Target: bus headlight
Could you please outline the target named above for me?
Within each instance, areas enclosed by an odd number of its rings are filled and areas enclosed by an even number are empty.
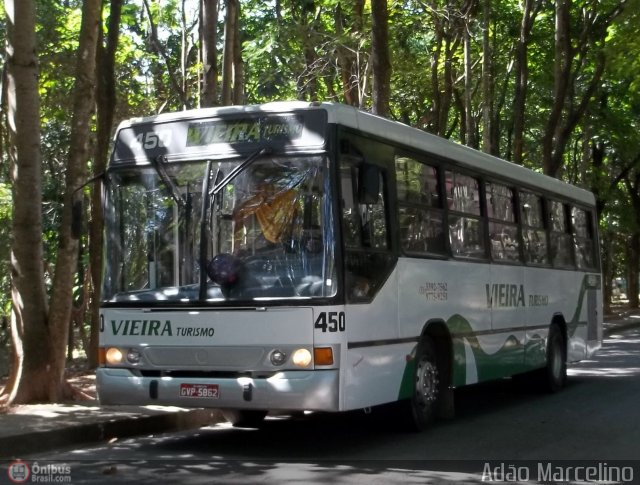
[[[286,362],[287,356],[285,353],[279,350],[273,350],[270,355],[270,359],[271,363],[275,366],[279,366],[282,365]]]
[[[113,365],[120,364],[123,362],[123,354],[120,349],[116,348],[108,348],[106,352],[106,362]]]
[[[137,364],[140,362],[141,358],[141,354],[138,350],[134,349],[129,349],[126,357],[128,362],[132,364]]]
[[[294,352],[292,357],[292,361],[296,366],[303,367],[307,367],[310,365],[312,358],[311,354],[309,350],[302,348],[304,349],[299,349]]]

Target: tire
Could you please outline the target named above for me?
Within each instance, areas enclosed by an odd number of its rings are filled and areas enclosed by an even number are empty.
[[[257,410],[243,410],[227,409],[222,411],[223,417],[235,427],[244,428],[255,428],[260,427],[266,417],[267,411]]]
[[[439,402],[442,396],[442,386],[441,382],[442,370],[438,364],[435,344],[431,338],[423,337],[416,349],[412,394],[411,398],[402,402],[401,410],[407,428],[412,431],[422,431],[429,427],[435,419],[438,412]]]
[[[550,327],[547,345],[547,361],[546,366],[541,375],[543,388],[547,391],[553,393],[559,392],[565,386],[567,377],[567,351],[565,339],[559,326],[554,324]]]

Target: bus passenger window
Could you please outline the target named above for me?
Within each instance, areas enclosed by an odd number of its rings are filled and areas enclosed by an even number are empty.
[[[483,226],[481,223],[479,181],[472,177],[450,171],[445,171],[445,180],[448,206],[450,211],[448,220],[449,226],[449,237],[453,255],[457,257],[465,257],[482,258],[486,257]]]
[[[547,236],[544,227],[544,222],[542,200],[540,196],[528,192],[522,191],[520,194],[520,209],[525,260],[529,264],[549,264],[548,255]]]
[[[517,228],[515,216],[515,205],[514,192],[511,188],[495,183],[486,183],[486,191],[487,209],[489,221],[489,231],[491,246],[491,254],[493,259],[497,261],[507,261],[516,262],[520,260],[520,248]]]
[[[592,219],[591,213],[573,206],[571,209],[574,238],[574,246],[577,266],[581,269],[590,269],[595,268],[595,246],[593,238]]]
[[[568,231],[569,226],[564,204],[558,201],[550,201],[549,206],[550,234],[550,245],[552,261],[553,266],[558,267],[567,267],[573,265],[573,260],[571,236]]]
[[[442,206],[437,168],[406,157],[396,157],[396,172],[399,213],[400,240],[403,249],[406,253],[417,254],[433,253],[444,254],[446,250]]]

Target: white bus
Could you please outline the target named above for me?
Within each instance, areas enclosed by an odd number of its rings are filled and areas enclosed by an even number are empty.
[[[344,411],[397,402],[398,416],[415,429],[423,429],[439,413],[451,414],[455,387],[529,372],[553,392],[565,385],[567,364],[592,356],[602,343],[602,297],[594,196],[588,191],[400,124],[340,104],[292,102],[195,110],[131,120],[120,125],[105,180],[106,256],[101,318],[100,365],[96,376],[101,403],[220,408],[234,424],[257,424],[269,410]]]

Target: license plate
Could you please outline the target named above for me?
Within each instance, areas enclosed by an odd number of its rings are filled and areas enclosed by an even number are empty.
[[[219,386],[216,384],[181,384],[179,392],[180,397],[204,398],[219,399]]]

